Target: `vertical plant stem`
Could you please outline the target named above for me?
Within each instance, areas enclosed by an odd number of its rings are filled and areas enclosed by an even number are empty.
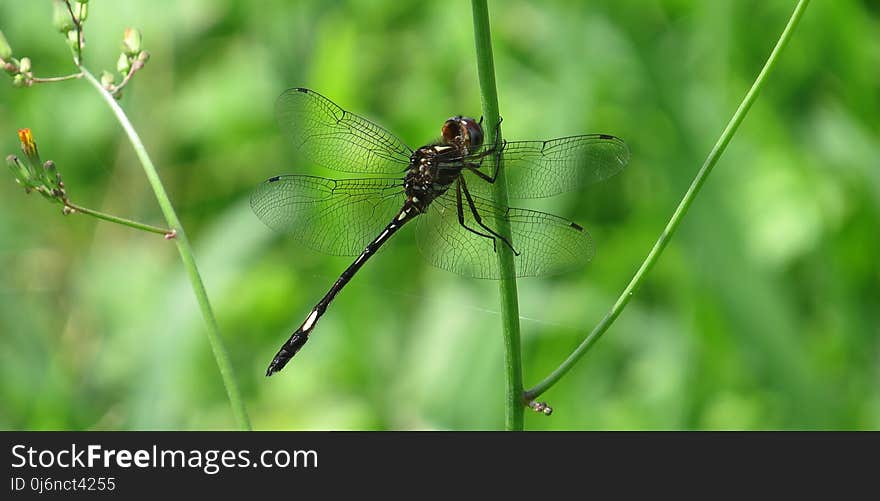
[[[562,364],[543,380],[525,393],[524,397],[527,401],[538,397],[564,376],[602,335],[606,332],[628,303],[669,242],[716,163],[723,153],[766,82],[768,76],[775,66],[782,51],[789,41],[810,0],[799,0],[789,21],[762,69],[748,92],[719,138],[658,239],[628,285],[624,290],[611,309],[584,340]]]
[[[251,430],[249,421],[226,349],[220,336],[218,325],[215,318],[205,289],[194,259],[191,246],[155,168],[139,136],[123,110],[115,100],[89,71],[81,67],[82,72],[86,80],[95,87],[111,109],[126,133],[141,163],[169,227],[176,232],[174,239],[207,327],[207,335],[227,393],[235,419],[240,429]]]
[[[513,254],[506,245],[498,244],[496,248],[499,268],[502,276],[510,278],[502,278],[499,283],[500,289],[502,328],[505,347],[506,391],[505,408],[505,430],[523,430],[524,409],[518,301]],[[472,6],[478,75],[481,92],[483,116],[483,123],[487,144],[501,141],[499,124],[500,120],[487,4],[487,0],[472,0]],[[508,206],[507,182],[502,168],[494,184],[493,199],[498,206],[504,207]],[[498,219],[498,232],[515,246],[516,242],[512,240],[509,226],[506,221]]]

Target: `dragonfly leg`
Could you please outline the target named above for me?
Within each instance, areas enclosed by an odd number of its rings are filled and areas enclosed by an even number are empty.
[[[483,223],[482,218],[477,209],[463,177],[459,178],[460,183],[459,183],[467,201],[472,214],[478,225],[506,244],[511,251],[518,256],[521,254],[511,245],[510,241]]]
[[[500,155],[506,146],[506,141],[500,139],[500,126],[502,119],[499,117],[498,127],[495,138],[495,143],[493,147],[482,152],[472,158],[479,159],[479,162],[466,162],[465,167],[476,174],[480,178],[492,184],[496,181],[501,165],[501,159]],[[479,170],[485,157],[497,154],[494,171],[491,176]]]
[[[461,186],[457,182],[456,187],[456,205],[459,224],[468,231],[477,235],[486,238],[491,239],[493,243],[493,251],[496,251],[495,244],[496,240],[492,235],[486,234],[469,227],[465,221],[462,200]]]
[[[498,170],[496,166],[495,173],[491,176],[479,170],[481,164],[477,163],[469,163],[471,162],[465,164],[465,167],[476,175],[480,178],[489,183],[493,185],[497,177]]]

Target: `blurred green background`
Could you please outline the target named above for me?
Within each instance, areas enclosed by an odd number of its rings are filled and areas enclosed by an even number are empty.
[[[462,278],[433,268],[420,258],[410,231],[403,230],[336,300],[307,347],[277,378],[262,376],[273,353],[351,260],[314,253],[266,229],[249,210],[248,195],[261,180],[280,173],[320,173],[283,143],[271,115],[275,97],[291,85],[312,87],[349,109],[373,118],[416,147],[438,136],[441,122],[452,114],[480,115],[469,2],[154,0],[92,3],[86,27],[88,67],[113,70],[125,26],[139,27],[152,58],[122,99],[149,149],[190,236],[255,429],[496,429],[503,424],[503,351],[496,283]],[[765,89],[656,268],[616,324],[569,375],[543,396],[556,408],[551,418],[527,412],[528,429],[871,429],[880,427],[880,63],[880,8],[875,1],[813,2]],[[561,361],[610,307],[648,251],[764,61],[794,8],[795,1],[596,1],[490,2],[501,112],[507,139],[534,139],[598,132],[625,137],[634,154],[628,169],[608,182],[552,199],[519,203],[575,219],[593,233],[598,255],[587,269],[563,277],[520,280],[525,384],[534,384]],[[0,189],[0,429],[223,429],[235,426],[197,308],[174,246],[158,237],[80,216],[62,217],[59,208],[21,190],[6,172]],[[81,80],[17,90],[0,74],[0,153],[18,153],[17,128],[32,127],[44,159],[56,160],[74,202],[162,226],[155,199],[120,128],[93,89]],[[69,50],[51,24],[51,2],[0,2],[0,25],[18,56],[31,56],[38,77],[71,73]]]

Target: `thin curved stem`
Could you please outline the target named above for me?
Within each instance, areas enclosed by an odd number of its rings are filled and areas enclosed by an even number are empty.
[[[506,393],[505,406],[505,430],[522,430],[524,410],[519,318],[517,288],[515,277],[515,266],[511,250],[505,245],[496,245],[498,264],[504,278],[499,282],[500,291],[502,326],[505,348]],[[487,4],[486,0],[472,0],[472,6],[478,74],[481,91],[483,115],[483,122],[487,144],[501,141],[500,120]],[[499,206],[504,207],[508,205],[507,183],[502,168],[493,186],[493,200]],[[506,221],[498,218],[498,233],[508,241],[512,241],[510,228]]]
[[[63,201],[64,206],[76,213],[86,214],[96,218],[137,229],[149,232],[163,235],[169,239],[175,237],[176,233],[171,229],[154,226],[105,213],[77,205],[69,201]]]
[[[610,310],[583,341],[562,364],[543,380],[523,394],[525,401],[532,401],[551,387],[565,375],[610,327],[626,306],[671,239],[687,211],[748,112],[777,62],[780,54],[789,41],[810,0],[799,0],[788,23],[758,76],[716,143],[658,239],[628,285]]]
[[[228,353],[219,334],[219,329],[205,289],[194,259],[191,246],[155,168],[139,136],[123,110],[112,96],[88,70],[80,66],[85,79],[97,90],[111,109],[126,133],[153,189],[160,207],[169,226],[175,233],[174,239],[207,326],[207,335],[238,426],[244,430],[250,430],[250,423],[234,375]]]
[[[81,72],[79,73],[56,77],[34,77],[30,80],[35,83],[50,83],[82,78],[83,74]]]

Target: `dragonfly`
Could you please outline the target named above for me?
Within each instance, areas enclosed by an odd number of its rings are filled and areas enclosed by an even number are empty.
[[[300,153],[318,165],[335,171],[369,176],[337,179],[301,174],[274,175],[258,186],[251,196],[251,207],[258,218],[270,229],[290,235],[308,247],[332,255],[357,256],[313,308],[273,358],[266,372],[267,377],[281,370],[304,345],[332,301],[363,266],[397,232],[413,220],[418,248],[431,265],[466,276],[485,279],[555,275],[584,266],[595,254],[591,235],[578,223],[551,214],[500,205],[492,200],[492,187],[503,169],[510,198],[520,199],[548,197],[603,180],[619,173],[631,157],[628,147],[620,138],[602,133],[533,141],[495,141],[485,145],[482,121],[458,115],[443,122],[440,139],[414,150],[387,129],[344,109],[319,93],[302,87],[285,90],[276,103],[276,117],[284,136]],[[499,269],[495,255],[501,245],[511,250],[515,273]]]

